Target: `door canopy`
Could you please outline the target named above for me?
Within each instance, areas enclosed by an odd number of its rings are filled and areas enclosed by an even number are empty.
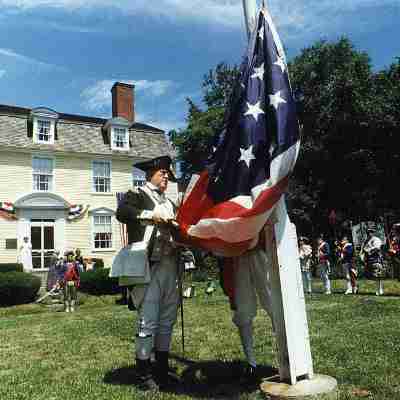
[[[68,210],[70,207],[69,203],[62,197],[58,195],[53,193],[43,192],[36,192],[38,193],[33,193],[23,196],[16,201],[14,205],[16,209],[49,209]]]

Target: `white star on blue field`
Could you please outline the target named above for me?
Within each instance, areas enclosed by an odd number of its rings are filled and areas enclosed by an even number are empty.
[[[136,88],[136,120],[167,130],[184,127],[187,108],[185,99],[189,97],[201,105],[201,83],[205,74],[220,62],[239,65],[247,40],[244,29],[242,0],[134,0],[0,0],[0,103],[25,107],[47,106],[59,112],[104,117],[111,116],[111,103],[110,88],[115,81],[134,83]],[[370,56],[374,70],[378,70],[390,65],[400,54],[399,35],[400,3],[395,0],[269,0],[268,5],[290,60],[304,48],[321,39],[334,40],[346,35],[359,50],[366,51]],[[275,108],[282,104],[282,99],[277,92],[271,102]],[[264,71],[262,65],[254,73],[253,79],[262,79]],[[275,65],[284,72],[286,67],[283,59],[278,58]],[[256,119],[260,111],[253,107],[248,116]]]

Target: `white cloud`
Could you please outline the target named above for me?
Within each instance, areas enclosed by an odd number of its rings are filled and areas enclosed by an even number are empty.
[[[39,7],[54,7],[77,11],[81,9],[94,9],[102,7],[110,7],[129,15],[144,15],[158,17],[164,17],[172,20],[189,19],[209,23],[218,23],[225,26],[238,28],[243,26],[242,0],[161,0],[155,1],[139,0],[15,0],[0,0],[0,5],[22,9],[29,9]],[[278,26],[285,30],[294,28],[298,31],[313,31],[322,24],[331,29],[332,20],[338,21],[347,13],[360,12],[371,7],[381,7],[398,6],[398,0],[291,0],[284,2],[277,0],[269,0],[268,2],[271,12]],[[374,23],[378,24],[379,20]]]
[[[93,111],[100,111],[111,107],[111,89],[113,85],[117,80],[102,80],[97,82],[93,85],[86,88],[82,91],[81,96],[83,100],[83,106],[87,109]],[[174,86],[174,82],[167,80],[159,80],[155,81],[141,80],[118,80],[121,82],[135,85],[135,92],[143,92],[143,96],[159,97],[165,94],[168,90]]]
[[[4,70],[0,70],[0,78],[1,78],[5,75],[6,71]]]
[[[39,67],[47,69],[62,69],[64,68],[49,63],[43,62],[33,58],[17,53],[14,50],[5,48],[0,48],[0,56],[4,56],[5,57],[10,58],[16,61],[27,64],[37,67]]]

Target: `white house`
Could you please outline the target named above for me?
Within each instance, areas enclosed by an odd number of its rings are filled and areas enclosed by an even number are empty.
[[[112,118],[108,119],[59,113],[44,106],[30,109],[0,104],[0,263],[16,262],[18,250],[25,236],[29,237],[33,250],[33,264],[35,273],[45,275],[51,255],[56,249],[60,250],[80,248],[84,257],[102,258],[107,266],[111,264],[113,256],[121,247],[121,226],[114,216],[117,205],[116,192],[125,192],[135,184],[140,185],[143,177],[132,169],[132,163],[172,153],[163,131],[157,128],[135,121],[134,104],[134,86],[117,82],[112,89]]]

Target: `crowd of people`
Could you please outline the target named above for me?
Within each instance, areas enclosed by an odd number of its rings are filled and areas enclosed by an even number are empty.
[[[395,225],[392,230],[388,240],[389,244],[388,249],[384,250],[384,244],[373,229],[367,229],[367,237],[356,255],[354,245],[350,242],[349,237],[345,236],[339,241],[335,241],[333,249],[322,234],[317,240],[317,247],[313,249],[308,238],[304,237],[300,237],[299,242],[299,253],[304,291],[310,295],[312,292],[312,272],[319,276],[323,284],[325,294],[332,294],[330,275],[332,274],[333,265],[341,267],[341,271],[334,271],[345,278],[345,295],[358,293],[358,277],[360,270],[359,265],[361,264],[364,275],[368,278],[376,281],[376,295],[380,296],[384,294],[383,282],[387,274],[386,267],[387,263],[386,256],[391,261],[395,270],[400,269],[400,225]],[[357,257],[359,257],[361,263],[357,262]]]

